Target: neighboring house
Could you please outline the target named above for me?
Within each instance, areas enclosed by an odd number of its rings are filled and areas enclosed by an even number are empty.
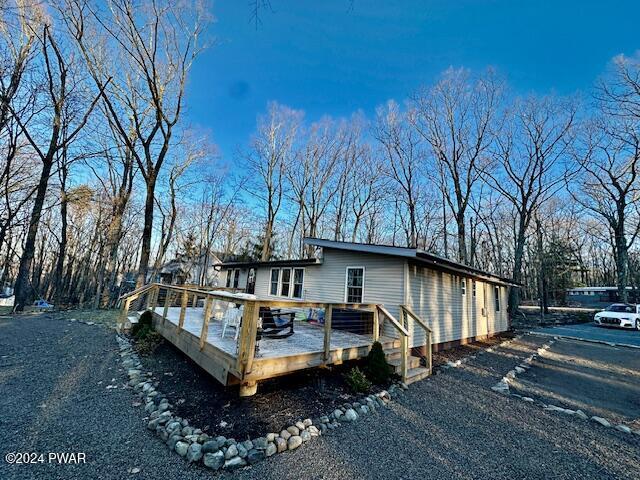
[[[214,254],[207,255],[203,254],[194,258],[190,258],[183,255],[179,255],[175,258],[164,264],[159,269],[158,276],[161,283],[170,284],[188,284],[214,286],[220,286],[219,275],[219,266],[221,262],[220,257]]]
[[[596,308],[602,308],[612,304],[620,302],[617,287],[611,286],[597,286],[593,287],[580,287],[567,289],[566,303],[570,306],[576,306]],[[638,291],[629,286],[627,287],[628,295],[628,301],[633,303],[640,300]]]
[[[507,309],[508,289],[515,284],[509,280],[417,249],[306,238],[304,243],[319,248],[319,258],[262,262],[229,262],[221,264],[225,286],[239,288],[265,299],[289,298],[324,303],[383,304],[395,318],[400,319],[400,305],[407,305],[429,325],[433,332],[433,343],[436,350],[503,332],[509,328]],[[410,345],[417,348],[425,344],[424,331],[409,319]]]

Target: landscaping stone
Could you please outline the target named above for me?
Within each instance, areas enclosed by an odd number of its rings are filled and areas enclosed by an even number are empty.
[[[181,456],[186,456],[189,446],[188,442],[178,441],[175,445],[175,451]]]
[[[257,449],[258,450],[266,450],[268,443],[267,438],[263,437],[259,437],[259,438],[253,440],[253,448]]]
[[[249,451],[246,459],[249,464],[254,464],[265,459],[266,457],[264,450],[259,450],[253,449]]]
[[[284,452],[287,448],[287,442],[284,438],[279,436],[275,439],[275,443],[277,450],[278,453]]]
[[[219,450],[219,444],[217,440],[211,440],[207,441],[203,444],[202,449],[203,454],[212,453],[213,453]]]
[[[329,418],[327,416],[323,416],[321,417],[320,418],[320,422],[323,423],[329,423]]]
[[[218,470],[225,464],[225,460],[224,455],[221,451],[218,451],[214,453],[205,453],[203,461],[205,466],[214,470]]]
[[[358,419],[358,416],[356,412],[351,408],[345,412],[344,419],[344,421],[351,422],[352,422]]]
[[[274,442],[278,435],[277,433],[268,433],[266,437],[267,441],[270,442]]]
[[[631,429],[627,426],[623,425],[617,425],[616,424],[615,429],[624,433],[632,433]]]
[[[282,437],[285,441],[289,439],[292,435],[290,434],[288,430],[282,430],[280,433],[280,437]]]
[[[235,444],[231,444],[227,449],[225,453],[225,459],[229,460],[233,457],[239,456],[238,455],[238,449]]]
[[[343,410],[337,409],[335,411],[334,409],[333,415],[335,419],[340,419],[344,414]]]
[[[605,419],[601,417],[596,416],[592,416],[591,419],[593,421],[605,427],[609,427],[611,426],[610,422]]]
[[[198,443],[192,443],[188,448],[186,456],[187,460],[191,463],[192,462],[197,462],[201,459],[203,455],[202,450],[202,446]]]
[[[305,428],[305,426],[303,422],[301,421],[299,421],[295,423],[295,427],[300,431],[304,430]]]
[[[302,439],[300,436],[296,435],[292,436],[288,439],[287,444],[289,450],[293,450],[299,447],[302,443]]]
[[[533,403],[534,401],[534,399],[530,397],[522,397],[521,399],[526,402]]]
[[[237,456],[227,460],[224,465],[224,468],[231,470],[232,470],[243,467],[247,464],[245,460]]]
[[[238,456],[242,458],[246,458],[248,453],[247,449],[241,444],[237,444],[236,447],[238,452]]]
[[[319,436],[320,434],[320,432],[316,426],[312,425],[307,428],[307,430],[311,436]]]
[[[313,423],[311,419],[307,418],[302,421],[303,425],[305,428],[310,426],[314,424]]]
[[[588,420],[589,417],[581,410],[576,410],[574,414],[576,416],[584,420]]]
[[[168,438],[167,443],[168,446],[170,450],[174,450],[177,442],[182,441],[183,439],[184,438],[178,435],[173,435]]]
[[[300,437],[302,440],[302,442],[306,442],[310,440],[311,439],[311,435],[309,431],[305,430],[303,430],[300,435]]]
[[[254,448],[254,445],[252,441],[251,440],[247,440],[241,443],[241,445],[248,451]]]
[[[294,426],[291,426],[287,428],[287,430],[291,435],[292,436],[298,436],[300,433],[300,431],[298,427]]]
[[[277,447],[274,442],[269,442],[267,445],[265,452],[265,456],[268,457],[269,457],[277,453]]]

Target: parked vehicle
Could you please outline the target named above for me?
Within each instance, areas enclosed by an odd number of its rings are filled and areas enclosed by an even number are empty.
[[[595,314],[594,321],[597,326],[615,327],[640,330],[640,304],[636,305],[631,304],[617,303],[607,307],[602,311]]]

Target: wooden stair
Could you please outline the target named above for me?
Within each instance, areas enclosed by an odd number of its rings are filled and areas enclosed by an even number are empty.
[[[421,366],[421,358],[409,354],[407,361],[407,377],[404,382],[407,384],[411,384],[429,376],[429,369],[425,367]],[[387,360],[394,370],[395,373],[400,373],[401,365],[401,356],[399,347],[386,351]]]

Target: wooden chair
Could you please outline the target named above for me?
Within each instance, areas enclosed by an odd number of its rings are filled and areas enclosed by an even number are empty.
[[[259,311],[259,317],[261,321],[261,327],[259,331],[259,338],[272,338],[276,339],[290,337],[294,332],[294,326],[295,312],[283,312],[278,309],[271,309],[268,307],[261,307]]]

